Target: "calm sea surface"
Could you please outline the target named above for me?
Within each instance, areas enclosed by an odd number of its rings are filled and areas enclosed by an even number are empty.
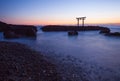
[[[77,36],[68,36],[67,32],[42,32],[40,29],[37,33],[37,37],[36,39],[30,38],[29,39],[27,38],[6,40],[7,41],[14,41],[26,44],[30,46],[30,47],[47,54],[52,53],[63,55],[67,56],[68,55],[72,56],[83,61],[88,62],[86,63],[91,63],[99,65],[103,67],[109,68],[113,70],[114,71],[118,72],[119,75],[120,73],[120,37],[114,37],[104,36],[103,34],[99,34],[99,31],[91,31],[79,32],[79,35]],[[120,27],[110,27],[113,32],[120,32]],[[1,40],[5,40],[6,39],[3,39],[2,35],[0,36]]]
[[[40,29],[37,33],[37,37],[36,39],[30,38],[24,38],[8,40],[9,41],[14,41],[23,43],[28,45],[36,49],[41,51],[46,52],[52,51],[59,54],[70,55],[86,61],[97,62],[95,63],[101,64],[108,67],[119,67],[120,69],[120,37],[111,37],[105,36],[101,34],[99,34],[99,31],[91,31],[79,32],[79,35],[77,36],[68,36],[67,32],[42,32]],[[113,32],[117,31],[120,32],[120,28],[118,27],[110,27]],[[0,36],[1,40],[5,40],[2,35]]]

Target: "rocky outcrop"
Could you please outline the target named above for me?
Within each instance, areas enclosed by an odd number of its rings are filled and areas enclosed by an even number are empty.
[[[36,36],[37,28],[35,26],[29,25],[10,25],[10,30],[14,32],[15,34],[23,36],[34,37]]]
[[[1,22],[0,23],[0,31],[4,33],[3,36],[4,34],[4,38],[12,38],[25,37],[36,37],[37,29],[35,26],[29,25],[16,25],[8,24]]]
[[[12,31],[8,30],[10,31],[5,31],[3,32],[4,38],[18,38],[21,37],[13,32],[15,31]]]
[[[45,32],[58,31],[88,31],[91,30],[89,31],[94,30],[108,30],[110,29],[106,27],[94,26],[86,26],[82,27],[74,26],[66,26],[52,25],[47,25],[49,26],[45,26],[41,28],[43,32],[44,30]]]
[[[111,33],[107,33],[104,35],[111,36],[120,36],[120,32],[109,32]]]
[[[110,29],[103,29],[99,32],[102,33],[107,36],[120,36],[120,32],[111,32]]]
[[[2,32],[8,28],[9,26],[5,23],[0,21],[0,32]]]
[[[110,33],[110,29],[106,29],[108,28],[104,29],[102,29],[101,28],[100,33]]]
[[[78,32],[76,31],[69,31],[68,34],[70,36],[78,35]]]

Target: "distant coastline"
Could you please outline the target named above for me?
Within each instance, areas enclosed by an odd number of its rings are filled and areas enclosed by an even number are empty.
[[[83,31],[96,30],[107,30],[105,31],[110,30],[109,28],[100,26],[83,26],[85,27],[79,26],[80,27],[76,26],[67,26],[53,25],[47,25],[49,26],[45,26],[41,28],[43,31]]]

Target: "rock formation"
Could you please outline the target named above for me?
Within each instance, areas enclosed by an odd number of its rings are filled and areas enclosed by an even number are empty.
[[[12,38],[25,37],[36,37],[37,29],[35,26],[29,25],[16,25],[8,24],[1,22],[0,23],[0,31],[3,32],[4,37],[7,38]]]
[[[104,30],[108,31],[110,29],[106,27],[94,26],[86,26],[82,27],[72,26],[66,26],[52,25],[47,25],[49,26],[45,26],[41,28],[42,30],[46,32],[55,31],[87,31],[91,30],[89,31],[94,30]]]

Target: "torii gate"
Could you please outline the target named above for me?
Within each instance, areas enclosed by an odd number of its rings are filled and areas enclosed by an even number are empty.
[[[84,28],[84,21],[86,17],[77,17],[79,18],[75,18],[77,19],[77,24],[79,28],[79,20],[82,20],[82,25]]]

